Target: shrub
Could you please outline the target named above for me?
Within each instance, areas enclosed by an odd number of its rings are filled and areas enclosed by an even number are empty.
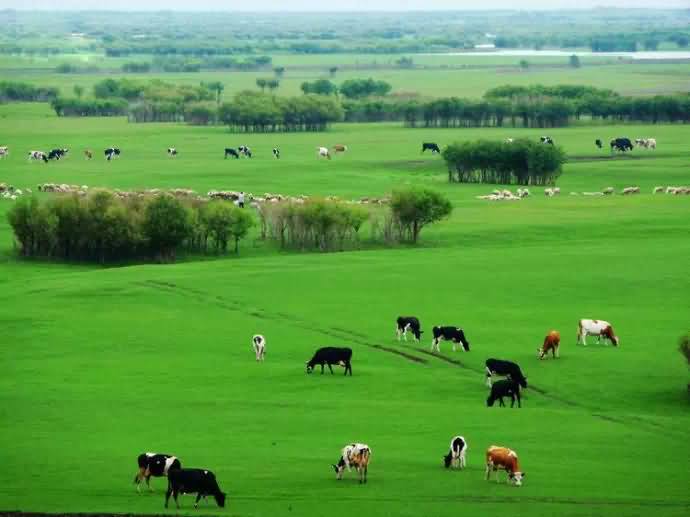
[[[188,209],[178,200],[171,196],[166,195],[156,197],[146,206],[143,224],[143,232],[149,246],[161,260],[174,259],[176,249],[191,235],[192,227],[192,219]]]
[[[451,214],[452,208],[450,201],[441,194],[435,191],[427,189],[407,189],[393,192],[391,203],[392,215],[399,228],[399,240],[406,240],[416,243],[422,229],[428,225],[441,220]]]

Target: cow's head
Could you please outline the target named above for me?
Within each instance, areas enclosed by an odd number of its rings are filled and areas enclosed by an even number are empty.
[[[336,473],[336,477],[338,480],[342,479],[345,467],[345,462],[342,456],[337,464],[331,464],[334,469]]]
[[[421,340],[421,333],[422,335],[423,331],[417,329],[413,329],[413,333],[416,340],[419,341]]]
[[[306,371],[309,375],[310,374],[313,372],[314,368],[314,363],[313,363],[310,361],[309,360],[306,364]]]
[[[524,478],[526,474],[523,472],[516,472],[512,473],[509,473],[509,480],[516,486],[520,486],[522,485],[522,481]]]
[[[545,355],[543,347],[539,347],[537,350],[537,356],[539,359],[543,359],[544,355]]]
[[[452,460],[452,452],[449,452],[447,455],[443,456],[444,464],[445,468],[449,468],[451,466]]]
[[[218,506],[222,508],[225,506],[226,493],[222,492],[218,492],[218,493],[214,495],[216,501]]]

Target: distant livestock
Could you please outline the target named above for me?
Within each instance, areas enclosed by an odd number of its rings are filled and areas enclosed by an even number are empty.
[[[443,458],[445,468],[457,468],[464,469],[466,465],[466,454],[468,447],[465,438],[461,436],[456,436],[451,440],[449,452]]]
[[[603,145],[603,143],[601,139],[596,139],[595,142],[596,147],[600,149],[602,149]]]
[[[104,154],[107,160],[107,161],[111,161],[112,159],[120,156],[121,152],[119,148],[117,148],[112,147],[104,150]]]
[[[232,156],[237,159],[239,159],[239,153],[233,148],[225,148],[224,153],[224,159],[227,159],[228,156]]]
[[[635,144],[639,147],[642,147],[646,149],[656,149],[657,141],[653,138],[639,138],[635,140]]]
[[[507,482],[512,483],[516,486],[521,486],[525,473],[521,471],[518,462],[518,457],[516,453],[509,448],[492,445],[486,450],[486,480],[490,480],[491,471],[496,472],[496,480],[498,483],[498,470],[505,470],[508,475]]]
[[[407,334],[408,330],[411,331],[416,341],[420,341],[422,333],[419,320],[415,317],[409,317],[399,316],[396,321],[396,334],[399,341],[402,335],[407,342]]]
[[[550,351],[552,354],[554,359],[559,357],[560,335],[559,331],[553,330],[546,335],[543,345],[538,349],[538,355],[539,359],[543,359]]]
[[[640,194],[640,187],[634,186],[630,186],[632,187],[626,187],[620,192],[624,195]]]
[[[491,390],[488,398],[487,399],[487,406],[492,408],[496,400],[498,400],[500,408],[505,406],[503,399],[505,397],[511,397],[511,408],[514,408],[515,400],[517,399],[519,409],[521,407],[520,386],[517,382],[509,378],[510,379],[504,379],[497,381],[491,386]]]
[[[560,188],[558,187],[555,187],[551,188],[546,188],[544,191],[545,196],[550,197],[557,196],[555,195],[560,195]]]
[[[324,147],[318,147],[317,149],[319,158],[320,157],[326,157],[329,161],[331,158],[331,156],[329,151],[328,148]]]
[[[433,336],[431,350],[434,351],[440,352],[439,342],[443,340],[452,342],[452,350],[456,351],[456,343],[460,343],[462,346],[462,350],[468,352],[470,351],[470,344],[466,337],[462,328],[450,326],[434,326],[432,330]]]
[[[518,364],[510,361],[492,358],[485,360],[486,374],[486,380],[487,386],[492,387],[492,378],[494,375],[499,376],[509,377],[523,388],[527,388],[527,379],[523,374]]]
[[[431,150],[432,154],[441,152],[439,147],[436,143],[426,142],[422,144],[422,148],[421,152],[423,153],[427,150]]]
[[[93,157],[93,152],[90,150],[85,150],[84,153],[84,155],[87,160],[91,160]]]
[[[577,342],[586,346],[586,336],[596,336],[598,344],[602,338],[611,342],[615,346],[620,345],[620,340],[615,334],[613,328],[609,322],[601,320],[586,319],[582,319],[578,321]]]
[[[312,358],[307,363],[307,373],[312,373],[316,365],[321,365],[321,374],[324,374],[324,365],[327,365],[332,375],[333,374],[332,365],[341,365],[345,367],[345,375],[349,372],[352,377],[352,369],[351,365],[352,349],[345,347],[324,347],[317,350]]]
[[[198,503],[202,497],[210,496],[214,497],[218,506],[222,508],[225,504],[226,494],[220,490],[214,473],[208,470],[202,469],[177,469],[169,472],[168,477],[168,487],[165,499],[165,508],[167,508],[170,496],[171,494],[175,501],[177,507],[179,510],[178,494],[197,494],[194,507],[198,509]]]
[[[541,135],[540,140],[541,143],[553,145],[554,144],[553,139],[549,136],[542,136]]]
[[[607,187],[601,192],[605,195],[610,195],[614,194],[615,190],[613,187]]]
[[[140,483],[145,480],[146,484],[150,491],[154,490],[150,485],[150,477],[164,477],[168,475],[171,470],[177,469],[181,469],[181,463],[179,459],[172,455],[148,452],[139,455],[137,459],[138,466],[138,470],[133,481],[136,485],[137,491],[141,491]]]
[[[280,157],[280,152],[279,148],[273,148],[272,151],[273,156],[277,159],[281,158]]]
[[[342,449],[341,456],[337,464],[332,465],[336,473],[336,479],[341,480],[346,467],[350,472],[353,465],[359,475],[359,484],[367,483],[368,466],[371,455],[371,449],[368,445],[360,443],[354,443],[346,446]]]
[[[633,150],[633,145],[630,139],[625,137],[621,138],[615,138],[610,141],[610,146],[611,152],[615,151],[624,152]]]
[[[41,160],[45,163],[48,163],[48,156],[45,152],[41,151],[29,151],[28,156],[30,161],[37,161]]]
[[[9,156],[9,150],[7,146],[0,146],[0,159]]]
[[[348,149],[347,145],[337,144],[333,146],[333,149],[335,153],[345,153]]]
[[[246,145],[242,145],[238,147],[238,149],[239,153],[244,156],[248,158],[252,158],[252,153],[251,149],[247,146]]]
[[[256,361],[263,361],[265,356],[266,341],[263,335],[254,335],[252,338],[252,345],[254,349],[256,357]]]
[[[51,160],[55,160],[57,161],[66,156],[68,152],[68,148],[55,148],[57,149],[52,149],[48,154],[48,159]]]
[[[176,157],[178,153],[176,149],[177,148],[168,148],[167,151],[169,157]]]

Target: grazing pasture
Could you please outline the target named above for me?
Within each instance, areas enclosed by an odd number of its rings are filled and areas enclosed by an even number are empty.
[[[689,126],[602,126],[547,130],[571,158],[557,184],[562,195],[548,198],[536,187],[530,197],[514,203],[489,203],[474,198],[494,186],[449,184],[441,156],[420,153],[421,143],[528,136],[537,140],[544,129],[412,130],[396,125],[339,125],[324,133],[230,135],[223,127],[201,128],[161,124],[129,124],[123,119],[57,119],[45,105],[0,105],[0,134],[12,153],[0,162],[0,180],[23,189],[46,181],[126,188],[181,187],[315,195],[380,196],[405,183],[445,192],[455,207],[450,219],[424,230],[419,247],[401,247],[328,254],[278,253],[252,236],[238,257],[111,268],[17,261],[5,214],[11,202],[0,199],[0,462],[0,509],[60,512],[162,513],[166,480],[153,477],[154,494],[138,494],[132,482],[138,453],[151,450],[175,453],[185,467],[210,468],[227,497],[225,510],[203,501],[197,514],[230,515],[467,515],[687,515],[690,507],[688,371],[675,345],[688,326],[690,196],[651,195],[654,185],[690,185]],[[522,394],[522,409],[487,408],[484,363],[489,356],[518,362],[530,385]],[[493,444],[515,449],[526,476],[521,488],[485,481],[484,452]],[[364,442],[373,449],[367,484],[359,486],[353,473],[336,482],[331,465],[346,443]],[[321,346],[351,347],[354,375],[305,373],[305,362]],[[586,317],[612,321],[622,346],[575,346],[577,322]],[[433,325],[461,325],[472,344],[471,352],[430,353]],[[657,138],[655,153],[638,150],[615,157],[593,145],[617,136]],[[449,438],[458,435],[468,439],[467,466],[462,472],[442,468]],[[420,343],[396,340],[395,317],[415,314],[425,332]],[[551,328],[561,332],[560,359],[540,362],[534,353]],[[68,158],[47,164],[26,161],[28,149],[70,148]],[[600,191],[608,187],[641,186],[640,196],[570,197],[569,192]],[[261,333],[271,345],[265,361],[257,364],[249,341]],[[349,152],[319,161],[314,148],[346,142]],[[251,146],[253,159],[223,160],[224,147]],[[101,150],[113,146],[123,150],[119,159],[106,162]],[[191,497],[182,497],[182,513],[193,513]],[[168,146],[180,151],[176,160],[167,159]],[[93,160],[84,159],[83,148],[95,150]],[[272,158],[273,147],[281,148],[281,160]]]

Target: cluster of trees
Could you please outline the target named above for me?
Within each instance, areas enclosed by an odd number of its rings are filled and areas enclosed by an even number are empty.
[[[85,197],[74,195],[56,197],[42,202],[34,197],[19,200],[7,214],[22,256],[72,261],[82,261],[103,263],[153,259],[161,261],[174,261],[178,251],[197,253],[226,253],[229,242],[234,242],[235,253],[238,251],[239,241],[246,236],[254,221],[248,212],[224,201],[202,202],[184,202],[170,195],[161,195],[153,197],[120,199],[107,191],[97,191]]]
[[[51,107],[58,116],[75,116],[79,117],[92,116],[122,116],[127,114],[129,104],[126,100],[118,98],[110,99],[96,99],[68,98],[59,97],[51,101]]]
[[[349,99],[361,99],[373,96],[384,96],[389,93],[392,87],[386,81],[369,78],[367,79],[353,79],[344,81],[339,87],[334,83],[326,79],[321,79],[310,82],[306,81],[301,84],[301,90],[306,94],[331,95],[335,95],[339,93],[343,96]]]
[[[156,55],[151,62],[144,62],[136,61],[124,63],[121,68],[124,72],[143,73],[152,71],[169,72],[199,72],[203,69],[208,70],[257,70],[271,67],[272,60],[271,56],[250,56],[240,59],[229,55],[206,56],[194,58],[188,56],[166,55]]]
[[[449,182],[533,185],[544,185],[553,184],[562,171],[562,166],[566,160],[565,154],[559,146],[544,144],[525,139],[517,139],[511,142],[480,140],[472,142],[468,141],[449,145],[442,153],[448,167]]]
[[[0,81],[0,102],[47,102],[56,98],[59,92],[58,88],[50,87],[37,87],[28,83],[13,81]]]

